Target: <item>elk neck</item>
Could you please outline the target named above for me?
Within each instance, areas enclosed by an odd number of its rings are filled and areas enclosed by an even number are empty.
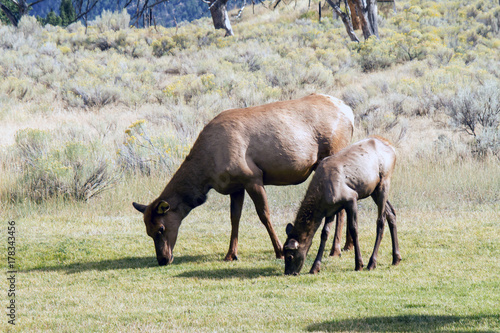
[[[188,156],[181,165],[169,182],[160,196],[160,198],[168,202],[173,207],[182,212],[184,216],[187,216],[191,210],[201,205],[206,201],[208,192],[211,188],[203,164],[195,159],[192,159]]]
[[[321,213],[318,209],[316,199],[306,196],[301,204],[298,212],[296,218],[294,225],[294,234],[300,244],[306,244],[307,247],[309,247],[312,241],[314,235],[321,223],[323,217]]]

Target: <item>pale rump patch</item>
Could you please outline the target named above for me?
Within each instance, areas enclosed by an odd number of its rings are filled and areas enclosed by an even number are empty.
[[[332,103],[337,107],[339,111],[347,117],[351,122],[353,127],[354,127],[354,115],[351,108],[347,105],[341,100],[335,97],[329,95],[323,94],[319,94],[328,98],[329,98]]]

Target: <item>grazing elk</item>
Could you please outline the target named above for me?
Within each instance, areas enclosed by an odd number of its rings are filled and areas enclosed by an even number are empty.
[[[221,113],[206,125],[199,135],[188,155],[158,198],[148,205],[133,203],[134,207],[143,214],[148,236],[153,238],[159,265],[165,265],[173,262],[173,251],[181,223],[191,210],[205,202],[207,193],[212,188],[221,194],[230,195],[230,211],[232,228],[229,247],[225,260],[236,260],[239,222],[242,210],[245,192],[249,194],[254,203],[258,216],[268,231],[277,258],[283,258],[282,246],[271,224],[266,192],[263,185],[287,185],[298,184],[306,180],[322,159],[339,151],[350,143],[353,130],[353,114],[351,109],[340,100],[326,95],[312,94],[300,99],[273,103],[249,108],[228,110]]]
[[[379,137],[373,137],[358,142],[342,150],[333,156],[324,159],[318,166],[297,214],[294,225],[288,224],[286,228],[287,239],[284,245],[285,267],[285,275],[296,275],[300,272],[316,231],[325,216],[325,223],[321,236],[321,241],[318,253],[310,272],[314,274],[320,271],[321,260],[333,218],[340,210],[345,209],[349,231],[354,243],[355,257],[355,270],[362,270],[363,264],[360,252],[357,230],[357,200],[371,196],[378,206],[377,233],[374,249],[368,265],[369,270],[374,269],[376,265],[378,249],[383,235],[385,218],[388,222],[392,239],[393,265],[397,265],[401,260],[398,243],[395,211],[388,199],[391,177],[396,161],[395,148],[386,140]]]

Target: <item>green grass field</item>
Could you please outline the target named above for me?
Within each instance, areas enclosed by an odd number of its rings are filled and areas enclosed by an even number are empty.
[[[321,273],[315,276],[307,274],[319,242],[317,234],[302,274],[297,277],[283,276],[284,262],[275,259],[269,237],[255,214],[253,204],[246,200],[240,231],[239,262],[223,262],[230,234],[229,198],[212,192],[206,204],[194,210],[183,223],[175,251],[174,264],[162,267],[157,266],[152,240],[146,235],[141,217],[130,205],[131,200],[160,193],[162,180],[138,179],[122,184],[99,198],[86,203],[54,201],[39,205],[16,205],[2,212],[4,235],[7,220],[15,219],[17,226],[17,320],[15,329],[19,331],[96,332],[118,331],[169,332],[173,331],[206,332],[348,331],[355,332],[495,332],[500,330],[500,204],[497,190],[500,185],[500,169],[497,163],[439,163],[425,166],[423,162],[414,166],[400,166],[394,177],[391,199],[397,209],[400,244],[403,260],[399,266],[392,268],[389,232],[384,235],[377,270],[355,272],[353,253],[344,253],[340,259],[325,257]],[[268,187],[274,224],[283,242],[285,224],[291,221],[307,184],[292,187]],[[375,205],[368,199],[360,204],[360,239],[365,265],[370,256],[375,236]],[[1,323],[2,331],[14,331],[3,317]],[[7,260],[3,250],[1,260],[3,271]],[[115,203],[114,197],[124,198]]]

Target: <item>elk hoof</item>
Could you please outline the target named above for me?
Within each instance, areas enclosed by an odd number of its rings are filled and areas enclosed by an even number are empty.
[[[345,244],[344,248],[342,250],[343,252],[347,252],[353,249],[354,248],[353,244]]]
[[[276,252],[276,259],[284,259],[283,251],[279,251],[281,252]]]
[[[231,261],[238,260],[238,259],[237,255],[233,254],[227,254],[224,260],[225,261]]]
[[[368,270],[372,270],[376,268],[376,262],[371,260],[370,261],[367,267]]]
[[[396,255],[398,256],[394,256],[393,259],[392,265],[396,266],[400,263],[402,259],[400,255]]]
[[[341,251],[340,248],[336,248],[331,250],[330,255],[332,257],[339,257],[340,259],[341,255]]]
[[[355,270],[356,271],[362,271],[363,269],[363,265],[362,264],[360,265],[356,265]]]
[[[316,274],[320,272],[321,264],[315,262],[312,267],[309,273],[312,274]]]

